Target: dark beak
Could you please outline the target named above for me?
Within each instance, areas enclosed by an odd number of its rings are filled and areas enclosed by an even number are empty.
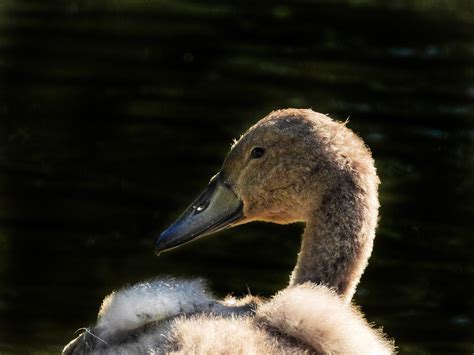
[[[176,247],[180,245],[229,227],[239,220],[243,217],[243,203],[227,185],[222,180],[220,173],[212,178],[208,186],[205,190],[184,212],[175,222],[156,239],[155,244],[155,253],[158,255],[162,252]]]

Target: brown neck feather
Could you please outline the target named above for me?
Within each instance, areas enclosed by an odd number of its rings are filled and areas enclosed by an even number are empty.
[[[344,299],[349,302],[352,297],[372,251],[378,212],[377,187],[378,180],[376,178],[360,179],[349,178],[334,184],[334,188],[326,191],[320,204],[309,216],[303,236],[302,245],[296,266],[291,277],[291,285],[304,283],[309,281],[319,284],[323,284],[333,289]]]

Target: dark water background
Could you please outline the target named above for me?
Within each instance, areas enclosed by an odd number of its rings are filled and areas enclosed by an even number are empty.
[[[246,225],[157,257],[152,252],[153,233],[166,227],[204,186],[219,167],[232,139],[274,108],[309,107],[339,119],[351,118],[349,126],[363,137],[373,150],[381,180],[381,220],[373,256],[354,299],[370,319],[395,338],[402,353],[470,353],[474,352],[474,249],[473,237],[474,107],[474,6],[472,1],[378,1],[364,0],[324,2],[294,1],[288,4],[264,1],[69,1],[2,0],[0,8],[0,353],[57,353],[78,327],[93,323],[102,298],[117,287],[160,275],[203,276],[218,295],[252,293],[268,296],[285,286],[296,259],[302,226]]]

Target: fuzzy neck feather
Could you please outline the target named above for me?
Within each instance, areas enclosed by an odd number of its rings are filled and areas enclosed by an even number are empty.
[[[373,173],[363,176],[347,175],[334,183],[334,187],[327,190],[318,206],[310,213],[302,239],[302,245],[296,266],[291,277],[291,285],[301,284],[309,281],[317,284],[321,284],[333,289],[347,302],[351,300],[361,276],[366,266],[372,250],[378,214],[378,206],[377,191],[378,179],[373,169]]]

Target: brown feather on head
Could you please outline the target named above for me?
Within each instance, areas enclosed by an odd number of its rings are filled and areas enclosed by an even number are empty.
[[[281,224],[307,220],[309,210],[314,209],[316,204],[321,202],[321,196],[334,185],[345,172],[353,169],[355,165],[373,167],[373,163],[370,153],[361,140],[342,123],[335,122],[328,117],[309,110],[287,109],[272,112],[253,126],[235,142],[222,167],[222,172],[225,179],[244,203],[245,221],[263,220]],[[264,149],[264,155],[258,159],[252,159],[251,153],[256,147]]]

